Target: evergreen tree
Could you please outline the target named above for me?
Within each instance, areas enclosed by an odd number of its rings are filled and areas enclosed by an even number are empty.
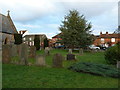
[[[44,48],[49,46],[49,41],[46,37],[44,40]]]
[[[34,45],[36,48],[36,50],[39,50],[40,48],[40,40],[39,36],[35,35],[34,41]]]
[[[91,27],[91,23],[87,23],[87,19],[86,21],[84,15],[80,15],[79,17],[79,12],[75,10],[70,11],[72,10],[70,10],[68,15],[66,16],[65,17],[63,22],[62,20],[62,26],[61,24],[59,28],[61,32],[61,36],[60,37],[62,38],[61,43],[62,43],[66,46],[70,48],[78,47],[81,48],[85,48],[89,45],[92,44],[93,40],[94,40],[93,38],[94,36],[92,35],[90,30],[92,26]]]

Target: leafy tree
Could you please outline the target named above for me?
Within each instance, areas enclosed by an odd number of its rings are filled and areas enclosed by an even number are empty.
[[[36,50],[39,50],[40,48],[40,40],[39,36],[35,35],[34,41],[34,45],[36,48]]]
[[[62,26],[61,24],[59,28],[61,32],[61,36],[60,37],[62,38],[61,43],[66,44],[64,45],[70,48],[78,47],[83,48],[85,48],[92,43],[94,39],[93,38],[94,36],[92,35],[90,30],[92,26],[91,23],[87,23],[87,21],[84,16],[85,15],[79,15],[79,12],[76,10],[72,10],[72,11],[70,10],[68,15],[66,16],[65,17],[63,22],[62,20]]]
[[[44,48],[49,46],[49,41],[46,37],[44,40]]]

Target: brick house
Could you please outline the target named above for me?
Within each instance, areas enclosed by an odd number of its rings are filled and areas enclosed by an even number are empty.
[[[101,31],[100,34],[101,35],[96,36],[96,38],[93,44],[96,46],[100,46],[107,47],[115,45],[116,43],[120,42],[120,34],[114,34],[116,33],[110,34],[107,32],[104,34],[103,35]]]
[[[50,44],[52,47],[56,46],[60,46],[62,44],[58,41],[61,40],[60,35],[61,33],[58,34],[52,37],[51,41],[50,39]]]

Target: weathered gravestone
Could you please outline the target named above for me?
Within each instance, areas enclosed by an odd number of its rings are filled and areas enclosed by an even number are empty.
[[[11,50],[10,45],[6,45],[8,44],[2,46],[2,63],[7,63],[5,64],[10,63],[11,59],[11,55],[9,54],[11,53],[10,50],[11,52],[10,48]]]
[[[63,56],[61,54],[56,53],[53,57],[53,67],[59,68],[64,66],[62,66]]]
[[[21,47],[21,43],[20,45],[16,45],[17,49],[17,55],[20,56],[20,55],[21,51],[20,53],[21,49],[20,51]]]
[[[68,53],[71,54],[72,54],[72,48],[71,50],[70,48]]]
[[[83,49],[81,47],[79,50],[79,54],[82,55],[83,53]]]
[[[12,44],[11,47],[11,52],[10,50],[11,54],[11,57],[17,56],[17,46],[14,44]]]
[[[49,47],[45,47],[45,55],[49,55],[50,53],[50,48]]]
[[[22,43],[19,48],[20,48],[20,52],[19,56],[20,58],[20,62],[18,62],[22,65],[28,65],[28,45],[24,43]]]
[[[75,55],[73,54],[67,54],[67,60],[75,60]]]
[[[36,47],[34,46],[30,46],[29,51],[29,57],[31,58],[35,58],[36,54]]]
[[[45,66],[46,65],[45,60],[45,56],[43,55],[37,55],[36,58],[36,63],[34,63],[38,66]]]
[[[117,61],[117,68],[120,68],[120,61]]]

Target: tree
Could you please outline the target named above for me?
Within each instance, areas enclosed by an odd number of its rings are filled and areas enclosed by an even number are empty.
[[[61,43],[62,43],[66,46],[70,48],[78,47],[83,48],[85,48],[92,43],[94,39],[93,38],[94,36],[92,35],[90,30],[92,26],[91,23],[87,23],[87,19],[86,21],[84,15],[80,15],[79,17],[79,12],[76,10],[72,10],[72,11],[70,10],[68,15],[66,16],[65,17],[63,22],[62,20],[62,26],[61,24],[59,28],[61,32],[61,36],[60,36],[62,40],[61,39]]]
[[[49,41],[46,37],[44,40],[44,48],[49,46]]]
[[[39,50],[40,48],[40,40],[39,36],[35,35],[34,41],[34,45],[36,48],[36,50]]]

